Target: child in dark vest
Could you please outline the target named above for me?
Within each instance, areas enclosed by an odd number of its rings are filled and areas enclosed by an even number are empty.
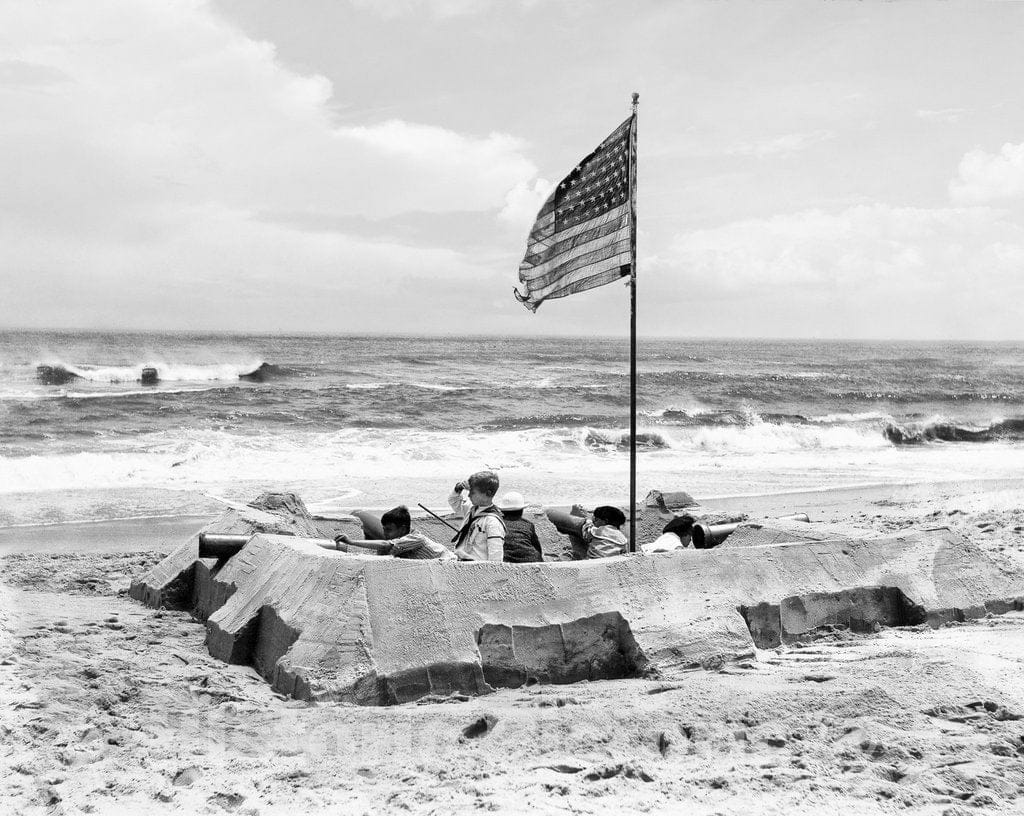
[[[506,531],[504,546],[504,561],[514,563],[540,562],[544,560],[539,540],[533,523],[522,517],[526,504],[523,495],[517,492],[509,492],[496,502],[496,506],[501,510],[504,519]]]
[[[490,471],[481,471],[474,474],[465,482],[457,483],[448,498],[449,505],[455,513],[465,519],[462,526],[452,540],[457,558],[462,561],[502,561],[504,556],[505,525],[500,510],[492,503],[499,486],[498,476]]]

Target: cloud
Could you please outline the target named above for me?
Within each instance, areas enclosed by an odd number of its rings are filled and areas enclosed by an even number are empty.
[[[0,89],[34,88],[38,89],[60,84],[68,80],[68,76],[61,71],[50,66],[19,60],[0,61]]]
[[[0,176],[4,183],[3,206],[40,220],[48,215],[47,202],[62,202],[51,215],[60,225],[87,200],[95,218],[127,218],[139,205],[217,201],[232,209],[316,210],[329,213],[386,216],[414,210],[436,211],[501,208],[508,190],[536,174],[518,138],[496,133],[481,137],[396,119],[360,127],[340,127],[332,115],[332,82],[317,74],[298,74],[280,65],[271,44],[253,41],[215,15],[206,4],[108,0],[86,8],[67,6],[64,28],[78,33],[72,40],[64,29],[53,30],[52,17],[33,5],[23,15],[16,62],[32,64],[35,77],[66,75],[69,80],[44,92],[24,85],[0,98]]]
[[[554,188],[554,183],[540,177],[531,183],[525,182],[520,182],[507,193],[504,206],[498,216],[500,220],[513,228],[520,228],[525,229],[532,226],[541,207]]]
[[[677,236],[666,251],[650,262],[661,308],[672,311],[674,299],[689,305],[690,314],[724,316],[714,328],[744,335],[758,330],[798,336],[821,334],[828,336],[987,336],[996,324],[1004,337],[1020,334],[1015,327],[1024,316],[1024,285],[1018,273],[1024,261],[1024,227],[1002,211],[983,207],[924,209],[876,204],[852,207],[837,213],[811,210],[769,218],[744,220]]]
[[[491,10],[498,4],[498,0],[350,0],[354,7],[373,12],[387,19],[413,14],[423,13],[440,18],[454,17],[481,13]],[[528,9],[544,1],[542,0],[519,0],[517,5]]]
[[[922,120],[945,123],[956,123],[960,121],[967,110],[962,108],[948,108],[939,110],[917,109],[916,114]]]
[[[441,328],[457,312],[494,289],[491,273],[504,271],[487,258],[472,258],[449,248],[404,245],[331,232],[309,233],[254,220],[249,213],[211,204],[174,212],[176,230],[164,240],[127,243],[101,235],[73,241],[56,238],[41,242],[36,235],[0,223],[4,269],[19,269],[21,279],[5,291],[4,316],[18,325],[63,326],[126,326],[155,329],[216,328],[249,331],[272,331],[300,327],[307,330],[348,331],[402,330],[400,320],[434,321]]]
[[[481,12],[491,4],[483,0],[351,0],[353,6],[362,9],[372,11],[386,18],[393,18],[411,13],[424,12],[439,17],[450,17]]]
[[[998,154],[991,154],[977,148],[965,154],[959,164],[957,177],[949,183],[949,193],[953,202],[971,204],[1024,196],[1024,143],[1017,144],[1005,143]]]
[[[387,157],[390,162],[403,162],[423,176],[419,182],[443,189],[449,187],[453,179],[460,180],[459,199],[450,203],[453,209],[484,209],[497,205],[496,194],[513,189],[536,174],[536,166],[522,155],[525,144],[522,140],[505,134],[492,133],[486,137],[471,137],[438,127],[390,120],[374,126],[341,128],[337,132],[338,138],[369,148]]]
[[[337,122],[335,89],[324,75],[295,72],[280,63],[273,45],[251,39],[216,14],[209,3],[148,0],[98,0],[87,7],[67,4],[56,17],[42,3],[23,6],[0,34],[0,46],[12,58],[0,64],[0,258],[7,288],[1,321],[51,325],[77,314],[76,325],[87,325],[91,314],[110,326],[116,313],[135,323],[153,318],[166,326],[177,315],[193,327],[197,313],[246,325],[245,311],[231,305],[276,290],[281,304],[298,300],[300,292],[330,292],[352,301],[369,279],[380,292],[398,286],[422,309],[431,287],[407,284],[410,276],[471,282],[489,262],[441,247],[424,248],[401,237],[361,238],[335,225],[414,214],[485,213],[492,221],[510,193],[537,175],[521,140],[506,134],[473,135],[400,119],[354,126]],[[196,309],[185,304],[193,275],[204,284]],[[274,213],[302,213],[304,225],[286,217],[275,222]],[[62,290],[69,294],[66,306],[58,304]],[[286,297],[279,288],[296,284]]]
[[[922,209],[875,204],[852,207],[834,214],[813,210],[761,219],[751,219],[677,236],[659,263],[677,267],[706,294],[731,296],[741,293],[757,296],[766,292],[808,287],[823,290],[856,290],[866,285],[882,284],[899,288],[946,283],[967,287],[973,281],[1014,278],[1017,272],[1005,261],[1018,259],[1024,249],[1024,226],[1007,218],[1004,212],[987,208]]]
[[[814,145],[835,137],[836,133],[826,130],[819,130],[809,133],[799,133],[787,134],[773,138],[739,143],[726,147],[725,154],[732,155],[753,156],[757,158],[764,158],[771,155],[790,154],[805,150]]]

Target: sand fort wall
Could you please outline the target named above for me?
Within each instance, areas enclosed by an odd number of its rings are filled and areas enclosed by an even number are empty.
[[[852,530],[794,523],[741,525],[722,547],[643,556],[533,564],[502,564],[406,560],[340,553],[318,545],[340,530],[359,535],[355,520],[317,520],[296,507],[236,508],[207,527],[206,531],[254,533],[239,554],[220,560],[199,558],[198,533],[131,586],[132,597],[148,605],[187,609],[206,624],[210,654],[228,662],[252,664],[279,692],[310,700],[336,700],[371,705],[403,703],[430,695],[484,694],[501,687],[637,676],[671,678],[689,670],[753,656],[756,650],[807,637],[825,625],[870,632],[880,626],[936,625],[1024,608],[1024,573],[994,561],[959,536],[945,529],[885,538],[861,538]],[[565,546],[557,532],[543,531],[546,553]]]

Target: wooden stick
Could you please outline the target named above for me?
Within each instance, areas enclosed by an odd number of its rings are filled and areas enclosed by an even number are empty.
[[[452,525],[430,510],[420,503],[417,503],[419,507],[427,512],[436,519],[444,524],[457,533],[460,529]]]

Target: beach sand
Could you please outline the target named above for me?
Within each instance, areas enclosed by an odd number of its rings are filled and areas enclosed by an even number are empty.
[[[810,641],[759,652],[756,660],[689,673],[679,681],[621,680],[503,690],[485,697],[434,699],[385,709],[304,703],[276,696],[252,669],[215,662],[203,648],[204,628],[184,613],[147,609],[127,599],[128,583],[204,523],[201,518],[6,529],[0,536],[0,713],[1,813],[127,813],[464,812],[770,814],[877,813],[958,814],[1020,813],[1024,807],[1024,612],[943,627],[886,629],[870,636],[830,630]],[[998,559],[1024,564],[1024,490],[1015,482],[971,482],[709,499],[707,507],[758,517],[804,510],[816,521],[845,522],[884,532],[950,525]]]

